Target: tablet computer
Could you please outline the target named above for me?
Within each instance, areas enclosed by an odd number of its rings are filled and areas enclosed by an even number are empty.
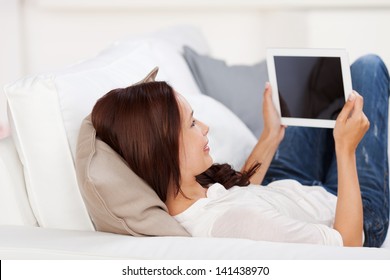
[[[334,128],[336,119],[344,104],[352,90],[350,67],[346,50],[340,49],[267,49],[267,64],[270,83],[272,87],[273,97],[273,101],[281,117],[281,121],[283,125],[316,127]]]

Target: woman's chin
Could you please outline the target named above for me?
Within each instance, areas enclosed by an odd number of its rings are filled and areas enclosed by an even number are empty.
[[[208,168],[209,168],[213,165],[214,161],[212,157],[209,155],[208,158]]]

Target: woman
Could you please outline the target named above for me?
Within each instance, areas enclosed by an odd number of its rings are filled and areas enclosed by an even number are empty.
[[[366,115],[363,111],[363,97],[356,92],[352,93],[338,117],[334,131],[322,129],[290,127],[286,129],[281,123],[271,99],[271,87],[267,84],[264,93],[263,113],[264,117],[264,130],[241,172],[234,171],[228,164],[213,164],[207,139],[208,127],[194,117],[194,113],[187,101],[164,82],[149,82],[111,91],[97,102],[92,113],[92,121],[98,136],[123,157],[135,173],[146,181],[166,204],[170,213],[194,236],[234,237],[286,242],[302,242],[335,245],[354,246],[367,246],[380,246],[386,237],[389,212],[388,206],[387,127],[389,80],[387,70],[379,58],[370,55],[357,61],[352,67],[353,87],[364,95]],[[372,124],[370,130],[366,113]]]

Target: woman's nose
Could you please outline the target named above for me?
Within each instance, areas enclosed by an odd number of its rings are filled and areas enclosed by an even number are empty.
[[[209,131],[209,127],[205,124],[202,122],[200,122],[203,135],[207,135]]]

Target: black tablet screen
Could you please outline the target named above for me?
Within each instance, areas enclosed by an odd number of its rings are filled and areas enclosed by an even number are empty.
[[[281,112],[282,117],[305,118],[335,120],[342,108],[345,102],[343,81],[342,77],[341,62],[339,57],[313,57],[275,56],[274,60]]]

